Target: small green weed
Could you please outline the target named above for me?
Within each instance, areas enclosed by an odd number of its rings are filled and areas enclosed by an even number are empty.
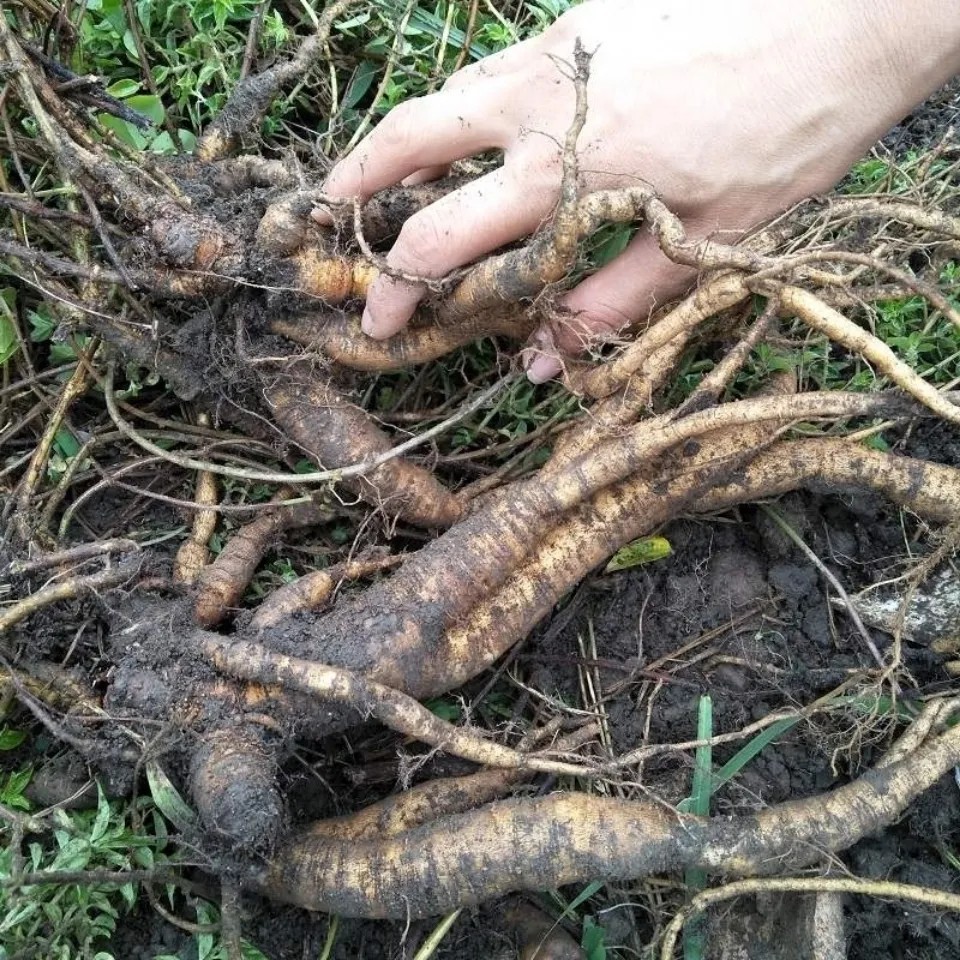
[[[120,915],[134,907],[139,893],[138,884],[131,882],[122,884],[89,882],[78,883],[56,878],[52,881],[0,887],[0,957],[14,955],[35,960],[72,960],[83,957],[113,960],[102,948],[114,932]],[[164,860],[167,841],[166,825],[148,798],[140,798],[133,806],[110,801],[99,791],[97,809],[88,811],[55,811],[50,818],[49,832],[29,835],[22,849],[23,864],[17,863],[21,848],[10,841],[0,852],[0,876],[13,877],[15,866],[32,874],[55,874],[96,871],[112,872],[151,868]],[[31,806],[23,795],[32,773],[27,768],[9,774],[0,795],[0,802],[10,808],[28,811]]]

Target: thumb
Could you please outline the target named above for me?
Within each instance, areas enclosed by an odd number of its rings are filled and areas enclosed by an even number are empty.
[[[579,354],[628,327],[647,320],[658,306],[684,292],[697,277],[694,269],[675,264],[664,255],[651,234],[645,231],[636,236],[622,253],[565,295],[560,303],[568,312],[539,328],[532,336],[531,343],[523,352],[523,362],[528,378],[535,383],[545,382],[562,372],[562,356]]]

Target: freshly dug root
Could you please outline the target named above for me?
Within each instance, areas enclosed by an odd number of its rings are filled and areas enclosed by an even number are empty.
[[[258,225],[254,239],[254,248],[266,256],[283,257],[292,255],[307,245],[308,241],[318,239],[320,232],[320,225],[310,219],[310,214],[323,196],[318,190],[297,190],[272,202],[266,209]],[[322,260],[322,251],[315,250],[316,257]]]
[[[271,898],[346,916],[403,918],[435,915],[519,889],[544,890],[603,876],[608,880],[634,879],[652,874],[695,868],[726,876],[765,874],[796,868],[843,849],[894,821],[921,794],[960,761],[959,725],[932,738],[909,757],[884,769],[867,772],[851,783],[820,796],[785,803],[755,815],[703,818],[672,812],[658,804],[563,792],[542,798],[499,801],[467,813],[448,816],[396,836],[363,841],[299,832],[282,841],[265,869],[252,872],[246,884]]]
[[[206,634],[193,638],[198,649],[219,671],[260,684],[277,684],[286,689],[315,697],[322,704],[337,704],[358,712],[363,718],[374,717],[390,729],[467,760],[489,766],[577,776],[589,773],[592,767],[543,758],[535,754],[526,754],[489,740],[465,727],[458,727],[440,718],[407,694],[370,680],[354,672],[272,652],[261,645]]]
[[[43,661],[21,663],[16,667],[6,666],[4,673],[0,673],[0,701],[9,695],[23,691],[50,707],[65,713],[69,712],[94,716],[102,713],[99,699],[92,690],[62,667]]]
[[[265,384],[265,400],[277,423],[288,437],[325,469],[363,463],[379,454],[387,453],[394,445],[362,409],[349,402],[330,383],[321,381],[303,362],[283,367],[283,377],[279,382]],[[459,502],[431,473],[400,458],[395,458],[377,467],[361,478],[345,480],[344,485],[366,501],[413,524],[428,527],[446,527],[456,522],[462,511]]]
[[[762,315],[756,319],[746,334],[702,380],[688,398],[677,408],[675,416],[680,417],[718,403],[723,393],[741,370],[754,349],[776,323],[780,303],[774,298],[768,304]]]
[[[583,419],[559,437],[551,457],[541,470],[544,476],[565,468],[577,458],[583,456],[639,419],[643,413],[651,408],[654,395],[663,387],[678,365],[695,332],[692,327],[652,354],[631,377],[625,386],[593,405]],[[792,392],[792,388],[780,392]]]
[[[909,203],[883,198],[831,198],[828,204],[829,212],[833,215],[847,215],[861,219],[872,217],[899,221],[929,232],[939,234],[960,240],[960,217],[951,216],[942,210],[932,209]]]
[[[282,621],[303,611],[317,609],[326,604],[341,583],[362,578],[394,566],[403,561],[404,557],[379,551],[337,564],[329,569],[313,571],[273,591],[257,609],[249,625],[251,630],[261,631],[269,629]]]
[[[633,522],[664,522],[723,482],[740,460],[756,453],[758,438],[750,428],[765,420],[770,430],[799,418],[821,415],[861,416],[892,404],[899,409],[922,410],[901,398],[824,393],[793,398],[761,397],[702,411],[674,423],[667,415],[637,426],[561,471],[514,485],[509,496],[497,497],[422,550],[397,573],[311,624],[308,616],[288,629],[281,625],[267,638],[271,648],[321,662],[361,671],[377,681],[422,698],[455,687],[487,666],[538,621],[570,587],[627,541],[651,529],[635,529]],[[657,470],[655,457],[672,448],[681,452]],[[565,512],[573,511],[570,529],[564,534]]]
[[[188,178],[199,179],[205,175],[210,177],[212,185],[218,194],[227,196],[242,193],[252,188],[275,188],[280,189],[293,185],[297,178],[297,171],[283,161],[270,159],[253,154],[246,154],[221,160],[213,164],[207,163],[188,157],[176,157],[174,171],[180,179]]]
[[[520,960],[585,960],[586,955],[584,951],[559,923],[531,905],[523,902],[518,902],[508,907],[504,915],[504,919],[508,928],[512,930],[519,941],[520,949]]]
[[[241,134],[255,131],[273,100],[286,85],[302,77],[314,64],[326,48],[334,21],[357,0],[337,0],[326,6],[319,18],[315,33],[302,43],[294,56],[261,73],[249,76],[240,82],[219,114],[198,140],[196,152],[200,160],[207,161],[221,160],[236,148]]]
[[[516,769],[486,769],[468,775],[430,780],[368,806],[354,813],[314,822],[307,830],[312,836],[328,836],[359,841],[398,835],[444,816],[468,811],[505,795],[516,785],[532,778],[536,771]],[[596,725],[588,725],[558,739],[552,748],[557,752],[570,753],[597,736]]]
[[[501,588],[479,601],[469,614],[446,630],[439,644],[431,647],[431,656],[450,665],[448,681],[453,688],[492,664],[552,610],[563,595],[625,543],[647,533],[683,511],[711,512],[804,487],[829,491],[870,489],[930,520],[950,521],[960,514],[960,470],[872,450],[844,440],[802,440],[778,443],[750,459],[759,442],[750,431],[720,431],[700,438],[696,451],[681,458],[672,471],[666,470],[651,480],[636,476],[603,490],[538,540],[537,547]],[[429,688],[432,693],[442,692],[437,682]]]
[[[302,248],[285,260],[277,261],[265,275],[266,282],[271,286],[283,290],[291,290],[332,304],[352,299],[364,299],[370,286],[379,275],[378,269],[364,258],[333,255],[318,247],[311,246]],[[274,227],[275,231],[279,233],[279,228]]]
[[[627,384],[653,354],[677,337],[692,330],[719,312],[746,300],[751,294],[746,277],[740,273],[725,272],[706,277],[695,291],[666,316],[657,322],[613,360],[586,373],[577,387],[596,399],[606,397]]]
[[[409,328],[386,340],[374,340],[363,333],[357,316],[327,316],[316,314],[276,318],[269,323],[270,332],[281,335],[319,352],[342,366],[361,371],[380,372],[403,369],[437,359],[457,348],[487,336],[506,336],[524,340],[533,330],[535,321],[517,312],[503,310],[470,318],[454,326],[430,326]]]
[[[197,591],[194,603],[194,617],[200,625],[208,627],[221,622],[240,601],[258,566],[277,535],[285,531],[319,523],[329,518],[329,508],[311,502],[265,510],[229,540],[214,562],[199,572],[196,583]],[[289,496],[290,490],[283,490],[274,497],[274,502],[281,502]]]
[[[321,235],[321,228],[310,216],[313,210],[327,203],[327,197],[318,189],[300,189],[292,192],[276,200],[268,206],[259,224],[255,238],[255,246],[273,257],[287,256],[308,245],[308,241]],[[368,243],[386,243],[395,239],[406,220],[417,212],[456,189],[467,181],[463,176],[449,176],[437,181],[414,186],[398,186],[380,191],[369,200],[362,210],[361,220],[364,239]]]
[[[102,591],[132,581],[140,568],[140,558],[123,560],[96,573],[70,576],[59,580],[52,580],[43,587],[17,602],[4,607],[0,613],[0,635],[31,615],[49,605],[59,601]]]
[[[200,509],[196,511],[189,536],[181,545],[174,560],[173,579],[176,583],[191,584],[195,582],[209,563],[210,558],[209,541],[217,526],[217,511]],[[199,471],[197,476],[194,499],[197,504],[203,506],[214,506],[218,501],[218,489],[216,479],[210,471]],[[203,414],[205,425],[210,421]]]
[[[527,770],[494,768],[464,776],[430,780],[398,794],[394,794],[357,812],[314,822],[306,831],[312,836],[334,837],[345,840],[368,841],[380,837],[395,836],[444,816],[468,811],[507,794],[514,785],[532,777],[535,772]]]
[[[695,505],[698,513],[724,509],[733,504],[781,494],[802,486],[834,493],[838,490],[865,489],[879,493],[903,507],[931,520],[954,521],[960,514],[960,469],[874,450],[842,439],[808,439],[782,442],[759,454],[754,461],[738,470],[725,485],[701,497]]]
[[[536,237],[522,248],[489,258],[469,269],[464,277],[433,311],[436,323],[443,325],[458,324],[471,316],[528,300],[540,293],[544,288],[565,278],[575,265],[578,245],[582,235],[578,229],[578,171],[577,142],[586,120],[590,54],[584,50],[578,37],[574,47],[574,83],[576,102],[574,117],[566,133],[562,154],[562,170],[560,199],[549,230]]]
[[[884,375],[948,422],[960,426],[960,409],[944,397],[943,393],[924,380],[907,364],[899,359],[885,343],[851,321],[810,292],[794,286],[778,287],[777,294],[783,311],[793,313],[810,326],[862,356],[876,367],[878,373]]]
[[[240,723],[207,732],[193,754],[190,782],[192,795],[202,822],[215,837],[260,851],[271,850],[284,824],[284,805],[277,786],[275,753],[266,742],[267,734],[259,725]]]

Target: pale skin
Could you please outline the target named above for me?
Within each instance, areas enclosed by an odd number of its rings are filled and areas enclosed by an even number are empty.
[[[802,199],[830,189],[882,134],[960,69],[960,0],[641,0],[591,0],[565,14],[543,34],[456,72],[438,93],[399,105],[330,173],[324,189],[330,197],[362,200],[393,183],[426,181],[444,174],[451,163],[495,148],[503,152],[503,165],[416,214],[405,224],[386,260],[403,274],[436,278],[532,233],[550,219],[561,190],[561,145],[574,113],[574,88],[562,70],[578,37],[592,56],[587,120],[579,141],[580,192],[642,184],[652,185],[684,222],[690,237],[717,236],[729,241]],[[621,255],[564,295],[562,318],[537,331],[521,355],[530,380],[542,382],[560,373],[564,357],[646,318],[657,304],[680,293],[694,280],[689,270],[669,262],[643,229]],[[380,340],[405,327],[426,291],[423,286],[382,276],[370,290],[363,318],[363,331]]]

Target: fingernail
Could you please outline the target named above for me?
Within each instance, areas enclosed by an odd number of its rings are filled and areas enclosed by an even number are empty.
[[[311,212],[311,216],[314,220],[323,225],[332,225],[334,222],[334,218],[331,210],[325,206],[317,206]]]
[[[528,364],[525,356],[523,360],[528,378],[533,384],[541,384],[557,376],[561,371],[562,365],[556,358],[542,354],[536,354]]]
[[[361,322],[361,328],[364,333],[369,336],[375,336],[376,324],[374,318],[370,312],[369,308],[365,308],[362,315]]]

